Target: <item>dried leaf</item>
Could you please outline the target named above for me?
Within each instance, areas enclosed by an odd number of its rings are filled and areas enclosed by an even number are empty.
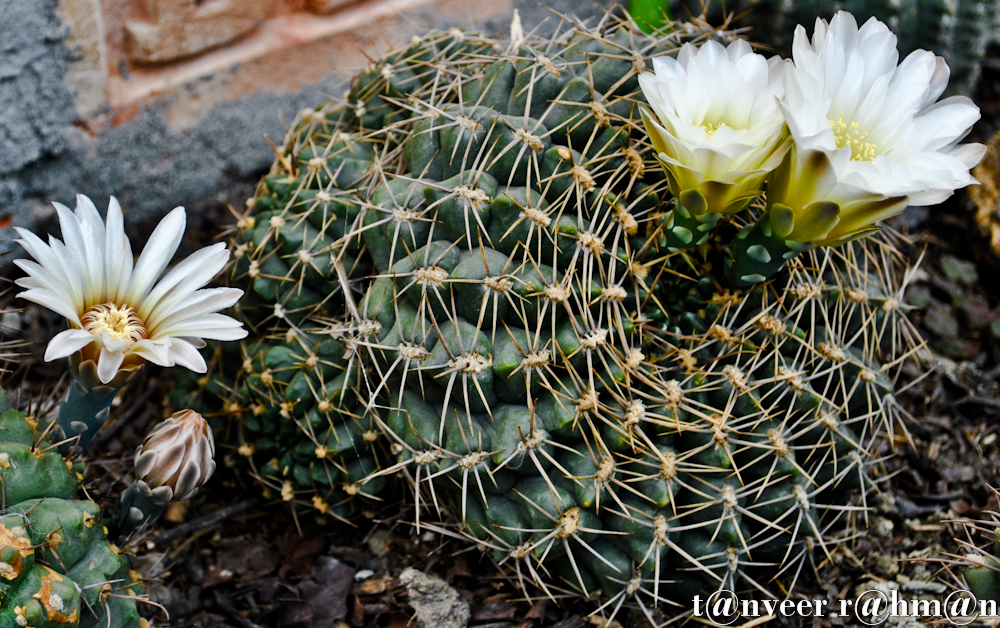
[[[311,605],[313,613],[308,623],[308,628],[327,628],[336,620],[343,620],[347,615],[347,600],[353,581],[355,570],[349,567],[335,558],[327,556],[322,556],[315,559],[315,569],[313,577],[304,581],[298,585],[298,591],[301,597]]]
[[[164,520],[176,524],[183,523],[185,519],[185,514],[190,502],[186,500],[184,501],[174,502],[169,505],[163,515]]]
[[[976,207],[975,220],[982,230],[989,236],[992,249],[995,255],[1000,256],[1000,212],[998,212],[998,203],[1000,203],[1000,131],[987,142],[987,153],[983,160],[973,169],[972,173],[982,184],[968,187],[969,195]]]
[[[393,578],[369,578],[355,585],[354,592],[358,595],[375,595],[384,593],[393,585]]]
[[[280,564],[281,556],[273,546],[257,542],[241,540],[226,547],[218,553],[215,564],[210,565],[201,586],[208,588],[227,582],[253,580],[261,578],[274,572]]]
[[[524,617],[527,619],[537,619],[541,620],[545,618],[548,604],[548,599],[543,598],[531,606],[531,607]]]
[[[411,628],[410,621],[408,617],[400,613],[395,613],[390,616],[389,622],[385,628]]]
[[[473,621],[484,622],[490,622],[504,620],[513,620],[517,613],[516,607],[508,602],[493,602],[485,604],[477,610],[473,617]]]
[[[306,532],[301,537],[293,530],[275,543],[285,558],[279,573],[284,578],[290,571],[299,575],[305,575],[311,571],[313,562],[317,555],[325,546],[325,541],[320,534]]]
[[[941,469],[941,475],[946,481],[955,483],[970,482],[976,478],[976,472],[974,468],[970,466],[959,466],[961,467],[945,468]]]

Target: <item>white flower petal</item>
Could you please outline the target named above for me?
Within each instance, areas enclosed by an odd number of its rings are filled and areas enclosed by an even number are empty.
[[[53,273],[47,268],[30,260],[19,259],[13,262],[27,274],[31,280],[25,281],[29,278],[17,279],[16,284],[29,289],[33,296],[32,300],[38,303],[37,297],[43,293],[47,294],[47,303],[58,303],[57,309],[48,305],[45,306],[61,314],[76,325],[80,324],[72,293],[62,280],[60,275]]]
[[[193,346],[187,342],[179,338],[173,338],[170,347],[170,354],[176,364],[183,366],[197,373],[203,373],[207,372],[207,365],[198,350]]]
[[[183,299],[173,299],[155,312],[153,317],[147,319],[147,328],[151,334],[156,334],[162,325],[165,329],[180,320],[222,310],[232,306],[242,297],[243,291],[238,289],[224,288],[196,290],[193,294],[185,295]]]
[[[60,295],[64,295],[75,310],[83,309],[83,296],[78,275],[66,274],[58,250],[47,245],[31,232],[16,227],[18,233],[23,239],[17,241],[38,263],[50,277],[44,284],[53,288],[58,285]]]
[[[72,256],[73,265],[79,269],[85,305],[88,306],[98,302],[102,295],[97,291],[98,283],[96,276],[98,272],[103,273],[103,267],[99,269],[91,266],[88,261],[92,256],[87,252],[91,246],[82,230],[82,226],[74,213],[67,207],[58,203],[53,203],[58,215],[63,238],[67,250]]]
[[[105,288],[106,283],[105,244],[105,227],[100,215],[92,201],[86,196],[79,194],[76,197],[77,203],[75,214],[80,225],[85,245],[84,251],[87,262],[87,268],[88,274],[93,273],[87,279],[92,282],[91,287],[91,293],[95,296],[95,300],[103,301],[107,298]]]
[[[41,305],[63,316],[76,325],[80,324],[79,317],[66,300],[55,295],[51,291],[47,290],[32,289],[18,294],[18,297]]]
[[[759,190],[766,172],[759,171],[776,152],[787,150],[788,145],[782,142],[785,123],[775,98],[784,93],[780,60],[770,61],[753,52],[745,41],[737,41],[726,46],[710,39],[699,48],[689,43],[684,44],[676,58],[658,57],[653,59],[654,72],[639,75],[639,84],[655,118],[644,110],[643,121],[652,143],[669,173],[668,182],[675,197],[687,190],[696,190],[710,182],[722,183],[716,189],[728,191],[724,194],[714,195],[708,211],[719,214],[742,194]]]
[[[141,304],[171,260],[180,243],[186,223],[186,215],[183,207],[176,207],[157,226],[139,257],[133,269],[129,284],[125,290],[123,301],[134,304]]]
[[[93,335],[86,331],[81,329],[68,329],[61,332],[52,338],[47,346],[43,359],[47,362],[57,359],[67,357],[73,354],[97,340]]]
[[[34,278],[30,276],[25,276],[27,277],[19,278],[15,281],[16,285],[20,286],[27,289],[45,289],[45,285],[40,282]]]
[[[223,243],[197,251],[160,279],[180,243],[186,221],[183,207],[174,208],[157,226],[137,262],[133,264],[131,243],[125,235],[123,214],[117,200],[111,197],[105,224],[96,207],[87,197],[78,196],[75,211],[54,202],[65,241],[50,236],[48,245],[30,232],[19,230],[22,246],[34,260],[16,260],[26,275],[16,282],[26,290],[17,296],[36,302],[66,317],[74,328],[58,334],[47,347],[46,360],[68,356],[93,343],[99,346],[98,376],[105,384],[113,379],[128,355],[164,366],[180,365],[204,373],[206,364],[198,352],[207,339],[226,340],[246,337],[247,333],[240,322],[216,312],[234,305],[243,292],[227,288],[202,288],[224,267],[230,256]],[[108,325],[107,314],[125,311],[138,318],[144,333],[138,328],[119,329]],[[97,319],[83,319],[83,315],[99,304],[102,308]],[[82,320],[87,320],[92,332],[80,329]]]
[[[98,376],[102,383],[108,383],[115,377],[125,358],[125,353],[122,351],[110,351],[107,347],[102,347],[97,366]]]
[[[138,342],[130,349],[130,353],[137,355],[155,364],[168,367],[173,366],[169,352],[169,339],[155,342],[147,339]]]
[[[157,318],[163,314],[159,312],[162,300],[172,296],[171,302],[184,298],[211,281],[224,267],[229,258],[229,253],[224,243],[220,242],[197,251],[177,265],[160,280],[143,301],[138,313],[141,318],[148,321],[150,326],[154,325]]]
[[[111,338],[110,334],[106,331],[102,331],[100,336],[103,346],[112,352],[123,352],[126,350],[126,346],[123,341]]]
[[[976,143],[969,143],[957,147],[948,153],[963,163],[967,168],[971,169],[981,161],[987,152],[987,148],[985,145]]]
[[[853,15],[839,11],[829,23],[818,19],[811,42],[803,28],[797,28],[793,45],[793,62],[785,67],[785,93],[780,107],[796,145],[789,158],[795,163],[783,167],[768,193],[768,203],[782,203],[798,211],[811,202],[826,201],[840,205],[841,221],[826,239],[835,243],[852,234],[844,229],[862,230],[907,205],[925,205],[939,202],[960,188],[975,182],[968,172],[982,152],[977,148],[959,148],[958,144],[979,117],[979,109],[967,99],[951,98],[935,103],[945,88],[949,71],[943,60],[926,51],[914,51],[900,63],[895,38],[887,26],[873,17],[859,29]],[[828,163],[816,159],[817,151],[826,154]]]
[[[83,275],[86,269],[76,263],[76,257],[70,252],[62,241],[50,236],[49,245],[58,265],[58,269],[65,278],[65,282],[73,292],[75,309],[79,312],[85,311],[92,304],[87,303],[88,296],[85,291],[85,283]]]
[[[237,340],[246,337],[248,331],[243,328],[241,323],[227,316],[211,313],[181,320],[171,326],[158,331],[158,337],[181,337],[190,336],[216,340]]]
[[[124,231],[124,217],[119,203],[116,198],[112,196],[108,207],[105,248],[105,273],[107,281],[107,297],[110,302],[118,304],[122,302],[124,288],[128,285],[131,274],[133,263],[131,248],[127,237]]]
[[[208,345],[204,340],[200,338],[185,337],[181,339],[195,347],[196,349],[200,349]]]

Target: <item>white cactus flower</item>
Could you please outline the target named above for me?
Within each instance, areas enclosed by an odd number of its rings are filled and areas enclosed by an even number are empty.
[[[778,166],[790,145],[777,99],[783,95],[782,66],[780,58],[767,59],[753,52],[748,42],[737,40],[725,47],[712,40],[699,47],[685,43],[676,58],[665,56],[652,59],[655,73],[642,73],[638,81],[655,118],[645,108],[641,109],[644,125],[666,173],[671,193],[685,205],[701,204],[703,208],[689,207],[696,213],[730,214],[742,209],[760,194],[767,175]],[[697,191],[705,200],[700,200],[690,191]]]
[[[125,235],[121,208],[113,196],[110,201],[106,225],[91,200],[79,194],[75,211],[55,202],[63,240],[50,236],[47,244],[29,230],[17,229],[22,246],[35,260],[14,260],[27,275],[16,282],[26,290],[17,296],[41,305],[65,317],[71,328],[56,335],[48,344],[43,358],[48,361],[75,355],[82,365],[92,361],[101,384],[112,382],[120,370],[127,371],[147,361],[163,366],[181,365],[198,373],[208,370],[199,350],[205,339],[234,340],[247,336],[240,322],[216,312],[235,304],[244,292],[228,288],[203,288],[223,268],[230,256],[223,242],[201,249],[163,275],[179,244],[187,222],[183,207],[176,208],[159,223],[138,259],[134,263],[130,241]]]
[[[877,229],[872,225],[903,210],[908,205],[936,205],[952,195],[955,190],[977,182],[968,172],[986,153],[982,144],[959,144],[980,116],[978,108],[967,97],[955,96],[937,101],[947,87],[950,71],[944,59],[924,50],[914,51],[898,64],[897,38],[885,24],[872,17],[859,29],[852,14],[841,11],[829,22],[817,19],[811,42],[801,24],[795,31],[792,62],[786,64],[784,97],[781,106],[795,145],[790,157],[776,173],[768,192],[768,205],[780,204],[790,209],[796,220],[788,240],[834,245]]]

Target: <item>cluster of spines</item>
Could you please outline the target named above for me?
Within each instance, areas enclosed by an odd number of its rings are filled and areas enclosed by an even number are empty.
[[[891,427],[893,375],[910,350],[892,354],[893,361],[880,366],[897,334],[912,333],[899,309],[900,292],[881,270],[879,255],[892,247],[880,245],[837,253],[813,254],[793,266],[789,283],[776,297],[765,293],[739,298],[729,294],[704,300],[718,307],[708,331],[673,336],[656,352],[668,365],[646,373],[643,380],[658,379],[659,387],[614,409],[597,399],[579,404],[567,421],[587,444],[567,459],[565,438],[531,434],[507,444],[501,453],[436,445],[432,438],[404,445],[414,466],[426,468],[424,491],[431,497],[447,493],[447,481],[461,488],[461,505],[453,508],[454,519],[467,522],[466,532],[492,548],[498,561],[513,563],[519,576],[531,575],[550,596],[561,590],[538,575],[558,571],[545,559],[564,551],[563,589],[591,595],[602,588],[610,605],[630,598],[641,604],[667,601],[659,586],[669,583],[675,600],[680,589],[733,588],[739,578],[783,577],[802,568],[814,547],[830,554],[825,537],[844,516],[864,512],[863,504],[851,504],[847,497],[868,491],[867,456]],[[496,485],[498,472],[512,466],[531,469],[539,478],[518,482],[512,493]],[[868,333],[850,329],[854,317],[876,318],[881,313],[893,318],[889,325],[868,325]],[[669,568],[660,562],[663,552],[674,554]],[[806,333],[799,327],[805,317],[814,319]],[[476,470],[493,455],[494,468]],[[661,445],[669,435],[676,439],[673,447]],[[445,488],[432,486],[435,480],[446,480]],[[825,282],[815,268],[827,268]],[[630,553],[622,550],[622,531]],[[396,424],[393,434],[408,433]]]
[[[364,199],[382,182],[394,181],[414,156],[403,138],[422,132],[421,121],[402,123],[401,115],[415,109],[433,112],[422,119],[433,122],[436,104],[473,93],[470,84],[479,82],[496,44],[450,31],[415,43],[408,51],[378,63],[354,84],[347,102],[300,113],[272,173],[266,177],[249,213],[239,218],[235,240],[237,261],[231,272],[231,282],[252,288],[241,306],[241,315],[271,344],[287,343],[291,332],[303,345],[316,344],[314,327],[322,327],[326,317],[356,306],[342,295],[345,287],[361,290],[357,279],[372,275],[364,256],[358,261],[363,241],[356,220],[361,212],[373,217],[380,210]],[[231,360],[223,360],[227,373],[209,384],[230,397],[226,409],[246,417],[254,428],[261,422],[251,417],[267,414],[273,422],[290,411],[281,390],[287,382],[261,386],[252,365],[240,374]],[[588,168],[606,168],[607,155],[591,161],[567,165],[574,182],[591,192],[594,176]],[[586,106],[595,124],[607,124],[608,112],[599,103]],[[549,161],[572,161],[580,152],[558,147]],[[631,169],[645,167],[635,150],[626,151],[624,162]],[[413,75],[429,81],[407,81],[407,94],[392,82],[393,77]],[[250,433],[243,454],[268,449],[254,442],[258,433]],[[438,115],[457,127],[469,118],[444,111]],[[632,232],[637,228],[631,215],[620,207],[615,210]],[[390,118],[381,119],[382,127],[363,117],[377,109]],[[358,101],[370,103],[372,94],[381,94],[376,107],[365,103],[365,111],[358,115]],[[418,52],[427,46],[436,51],[445,51],[441,59]],[[448,133],[447,122],[426,127],[434,133]],[[264,352],[253,346],[242,354],[241,361]],[[231,378],[254,384],[240,389],[225,382]],[[269,484],[289,495],[287,479]],[[621,52],[622,60],[634,64],[634,53]],[[461,58],[447,51],[462,49]],[[566,187],[564,172],[557,184]],[[621,143],[608,149],[613,153]]]
[[[37,425],[18,411],[10,408],[6,395],[0,390],[0,483],[4,505],[0,511],[0,620],[4,625],[49,628],[57,626],[108,626],[119,628],[147,625],[138,615],[136,603],[146,601],[138,575],[131,571],[128,557],[108,541],[108,532],[101,520],[100,509],[94,502],[75,499],[82,476],[72,463],[64,459],[38,430]]]
[[[506,47],[452,33],[429,38],[435,50],[459,42],[476,48],[438,62],[412,48],[377,65],[355,84],[348,102],[301,113],[248,214],[240,219],[232,281],[253,290],[241,308],[257,336],[213,383],[227,399],[225,411],[242,416],[240,453],[253,459],[258,477],[287,501],[345,518],[357,510],[358,495],[376,501],[382,479],[401,474],[413,483],[420,517],[443,514],[548,594],[604,592],[612,609],[630,599],[642,605],[745,582],[764,589],[763,572],[790,582],[841,519],[864,510],[844,496],[866,492],[868,453],[892,422],[894,371],[917,341],[906,326],[896,281],[900,263],[888,245],[852,245],[836,252],[814,252],[791,264],[786,279],[745,295],[720,288],[718,251],[710,244],[688,253],[658,251],[655,243],[666,189],[636,121],[639,94],[634,79],[649,57],[675,47],[678,37],[645,38],[627,25],[607,23],[605,33],[575,32],[556,40]]]

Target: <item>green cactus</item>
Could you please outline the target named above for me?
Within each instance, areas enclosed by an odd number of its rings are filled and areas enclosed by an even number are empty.
[[[779,579],[788,590],[813,552],[829,552],[832,534],[863,511],[870,451],[892,430],[894,374],[920,342],[907,323],[897,281],[906,267],[901,255],[883,238],[805,252],[753,292],[736,292],[726,246],[746,223],[746,213],[707,224],[703,244],[678,248],[676,225],[665,219],[673,203],[641,125],[637,78],[651,59],[702,31],[683,27],[647,36],[628,22],[608,18],[597,31],[574,28],[550,41],[530,37],[508,45],[454,32],[431,36],[388,58],[354,83],[348,103],[301,112],[233,236],[237,256],[229,281],[249,292],[238,307],[253,331],[236,354],[219,353],[205,386],[237,420],[235,444],[267,488],[295,506],[342,518],[379,506],[387,479],[403,476],[412,484],[421,522],[474,540],[521,577],[553,595],[567,592],[605,598],[612,610],[627,600],[646,607],[670,600],[689,609],[692,595]]]
[[[963,567],[961,571],[970,589],[979,601],[991,601],[1000,605],[1000,561],[997,557],[1000,553],[1000,539],[995,538],[992,552],[986,552],[971,554],[966,557],[967,566]]]
[[[98,507],[93,501],[76,499],[80,477],[51,444],[39,437],[34,424],[18,411],[11,408],[4,393],[0,392],[0,476],[3,488],[3,508],[0,517],[0,626],[15,628],[23,627],[90,626],[134,627],[148,625],[137,613],[136,601],[144,592],[130,568],[128,559],[108,540]]]
[[[917,49],[931,50],[946,59],[951,70],[950,93],[971,94],[980,74],[980,64],[989,45],[998,41],[1000,25],[1000,9],[996,3],[988,0],[812,0],[789,2],[782,0],[742,0],[739,5],[751,29],[750,37],[770,45],[779,53],[789,54],[795,25],[802,23],[810,33],[816,17],[829,20],[838,9],[851,12],[860,24],[872,16],[889,25],[898,36],[901,57]]]
[[[989,519],[960,521],[964,531],[963,538],[955,538],[956,542],[965,549],[964,556],[959,557],[947,554],[958,561],[947,560],[947,564],[960,567],[959,572],[964,577],[969,589],[980,603],[1000,605],[1000,513],[990,510],[983,513],[990,516]],[[984,547],[980,547],[980,539],[984,538],[990,542]],[[1000,496],[996,488],[991,488],[995,496]]]

